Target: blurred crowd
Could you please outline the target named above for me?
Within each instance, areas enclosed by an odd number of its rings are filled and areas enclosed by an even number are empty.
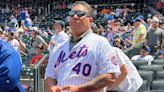
[[[105,37],[110,41],[111,45],[122,49],[123,50],[134,46],[137,44],[141,44],[145,46],[148,46],[149,50],[144,46],[140,54],[146,53],[142,56],[150,54],[156,58],[164,58],[164,16],[162,15],[161,8],[157,7],[158,12],[154,14],[151,12],[145,4],[144,9],[139,11],[135,9],[129,8],[125,5],[121,6],[106,6],[99,8],[99,5],[93,5],[94,10],[93,13],[94,23],[93,21],[92,27],[93,31],[97,34]],[[36,62],[42,58],[45,53],[49,53],[47,48],[50,43],[50,40],[53,35],[55,35],[54,20],[60,20],[64,21],[65,28],[65,33],[71,36],[71,30],[68,24],[69,20],[69,16],[67,15],[71,6],[71,3],[67,5],[63,4],[58,4],[53,8],[55,13],[51,13],[47,16],[42,15],[40,8],[36,10],[32,7],[28,8],[23,8],[18,5],[16,6],[6,6],[5,8],[1,7],[0,10],[0,24],[1,22],[0,31],[0,38],[9,43],[20,53],[20,59],[23,56],[27,56],[27,60],[26,65],[30,65],[33,66]],[[52,24],[48,25],[41,26],[41,22]]]

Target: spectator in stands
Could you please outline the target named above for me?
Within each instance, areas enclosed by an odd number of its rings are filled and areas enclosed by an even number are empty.
[[[144,16],[142,15],[137,16],[140,18],[142,23],[146,28],[146,29],[148,33],[148,26],[146,22],[144,20]]]
[[[109,41],[111,45],[113,45],[114,39],[114,32],[112,26],[112,21],[108,21],[108,23],[107,28],[108,26],[107,31],[107,38]]]
[[[9,31],[8,37],[8,41],[7,42],[13,46],[15,50],[19,53],[20,45],[18,41],[15,36],[16,33],[12,31],[10,33]]]
[[[51,52],[55,46],[56,46],[62,43],[68,39],[70,37],[64,32],[65,28],[65,24],[64,21],[60,20],[54,20],[54,25],[53,26],[54,30],[54,34],[51,39],[49,43],[48,49],[50,52],[51,55]]]
[[[164,18],[160,12],[158,12],[155,14],[155,18],[156,16],[159,20],[159,22],[163,22],[164,20]]]
[[[106,35],[105,29],[104,29],[102,25],[99,24],[98,27],[97,34],[102,36],[105,37]]]
[[[161,54],[157,57],[160,59],[164,59],[164,45],[163,48],[162,46],[159,52]]]
[[[125,49],[126,48],[124,43],[122,39],[121,38],[120,34],[115,34],[114,39],[114,41],[113,46],[117,47],[121,49]]]
[[[122,10],[119,5],[116,9],[116,11],[115,16],[118,17],[119,17],[122,12]]]
[[[164,30],[164,20],[163,23],[160,23],[159,27]]]
[[[39,35],[40,32],[39,31],[37,27],[33,27],[32,30],[31,34],[32,38],[31,43],[31,47],[28,53],[28,57],[27,64],[28,65],[32,58],[35,54],[36,45],[37,46],[42,44],[44,48],[45,49],[46,49],[48,45],[47,44],[44,39],[40,36]]]
[[[148,31],[150,31],[152,24],[152,19],[150,18],[147,19]]]
[[[156,9],[160,12],[162,12],[163,3],[162,0],[158,0],[158,2],[156,4]]]
[[[42,45],[38,45],[37,47],[36,45],[35,54],[32,59],[30,63],[30,66],[35,66],[33,65],[37,64],[38,61],[41,60],[42,56],[43,58],[43,49],[44,49]],[[46,62],[41,63],[44,64]]]
[[[10,19],[9,25],[13,27],[15,29],[17,29],[19,27],[18,22],[18,21],[14,15],[12,15],[11,14]]]
[[[151,49],[152,50],[151,53],[154,53],[156,51],[157,47],[162,46],[163,45],[164,47],[164,31],[163,30],[159,28],[159,19],[157,17],[153,17],[152,22],[152,26],[150,30],[147,34],[146,36],[146,40],[145,45],[148,45]]]
[[[151,62],[154,60],[153,56],[149,55],[149,54],[151,50],[149,46],[142,46],[142,47],[140,51],[140,55],[136,55],[131,58],[131,60],[136,60],[147,61],[149,66],[150,64],[151,66]]]
[[[132,29],[130,28],[126,29],[128,30],[125,29],[125,31],[122,36],[124,42],[126,46],[125,45],[126,48],[131,47],[133,36],[131,33]]]
[[[104,6],[100,13],[103,14],[108,14],[109,13],[109,9],[108,9],[105,7]]]
[[[138,44],[144,41],[146,36],[146,29],[144,25],[142,24],[141,19],[142,18],[137,17],[132,21],[134,22],[135,30],[132,43],[133,45]]]

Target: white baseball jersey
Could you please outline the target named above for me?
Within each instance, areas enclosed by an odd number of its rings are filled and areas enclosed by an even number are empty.
[[[64,31],[59,32],[57,35],[52,36],[51,40],[54,40],[57,45],[67,40],[69,37]],[[53,46],[50,44],[49,43],[48,50],[51,52],[53,50],[54,46]]]
[[[116,89],[117,91],[130,92],[135,92],[139,89],[143,82],[143,81],[138,72],[136,68],[131,61],[122,50],[116,47],[113,47],[114,51],[115,50],[117,57],[117,58],[119,62],[119,66],[122,67],[120,66],[125,64],[125,66],[126,66],[128,70],[128,74],[124,80]],[[117,77],[121,74],[119,73],[115,75],[117,76]]]
[[[148,65],[151,65],[151,63],[154,59],[153,56],[149,55],[147,55],[144,57],[143,57],[140,55],[136,55],[132,57],[131,60],[138,60],[139,61],[140,59],[141,62],[148,61]]]
[[[93,33],[89,33],[83,38],[69,51],[69,49],[70,39],[69,39],[57,48],[56,52],[50,57],[46,70],[45,76],[47,77],[51,77],[52,78],[57,79],[57,85],[59,86],[74,85],[78,85],[83,84],[89,81],[94,79],[98,76],[102,74],[113,73],[119,73],[120,71],[116,57],[115,53],[112,49],[112,48],[107,39],[104,38]],[[100,90],[94,92],[105,92],[104,88]]]

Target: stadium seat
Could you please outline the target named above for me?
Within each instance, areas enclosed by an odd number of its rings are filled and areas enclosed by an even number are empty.
[[[148,91],[149,90],[147,80],[144,80],[142,85],[139,89],[138,92]]]
[[[164,60],[160,59],[155,59],[157,60],[153,60],[152,63],[153,64],[159,64],[164,65]]]
[[[154,71],[154,72],[163,70],[163,66],[161,65],[141,65],[141,67],[140,65],[138,69],[141,70],[147,70]]]
[[[164,79],[158,79],[160,80],[155,80],[153,81],[151,86],[151,90],[164,90]]]
[[[155,76],[157,80],[158,79],[164,79],[164,70],[162,71],[157,71]]]
[[[153,80],[153,73],[154,75],[153,71],[141,70],[138,71],[140,75],[143,79],[143,80],[147,80],[147,84],[149,90],[150,88],[151,83]],[[140,91],[139,90],[139,92],[140,92]]]
[[[26,56],[22,56],[22,64],[26,64],[27,62],[27,57]]]
[[[144,65],[148,65],[148,62],[146,61],[132,60],[133,64],[136,66],[137,70],[139,66]]]

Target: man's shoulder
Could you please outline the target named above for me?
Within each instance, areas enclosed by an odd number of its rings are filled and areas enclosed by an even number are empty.
[[[56,36],[63,37],[69,37],[68,34],[63,31],[61,32]]]
[[[153,58],[153,56],[152,55],[148,55],[145,57],[149,58]]]
[[[164,32],[164,30],[160,28],[157,28],[157,31],[161,33]]]
[[[97,34],[93,33],[92,33],[88,36],[94,40],[101,40],[99,41],[108,40],[106,38]]]
[[[132,57],[131,60],[138,60],[140,57],[140,55],[136,55]]]
[[[146,30],[146,28],[144,24],[140,24],[139,28],[143,30]]]

